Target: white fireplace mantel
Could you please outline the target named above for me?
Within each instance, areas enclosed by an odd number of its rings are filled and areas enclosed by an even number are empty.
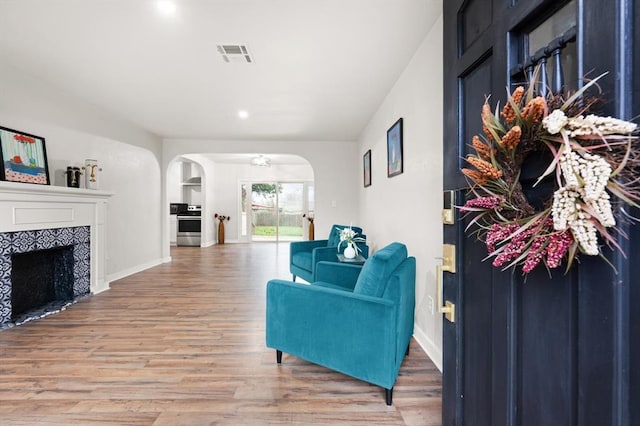
[[[105,280],[106,272],[106,225],[107,201],[114,193],[105,191],[1,181],[0,186],[0,233],[81,226],[90,226],[91,232],[90,240],[91,280],[90,291],[95,294],[108,289],[110,284]]]

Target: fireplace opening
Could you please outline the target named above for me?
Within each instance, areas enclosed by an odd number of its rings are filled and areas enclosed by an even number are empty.
[[[12,321],[18,321],[27,314],[40,310],[47,311],[47,306],[72,301],[74,297],[74,262],[73,245],[55,248],[12,254],[11,289]]]

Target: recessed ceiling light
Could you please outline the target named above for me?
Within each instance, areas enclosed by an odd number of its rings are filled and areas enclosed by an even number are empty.
[[[238,113],[238,117],[243,120],[244,120],[248,119],[249,115],[248,111],[244,110],[239,110]]]
[[[175,14],[176,12],[176,5],[174,1],[168,0],[158,0],[156,4],[157,10],[162,14],[166,16],[171,16]]]

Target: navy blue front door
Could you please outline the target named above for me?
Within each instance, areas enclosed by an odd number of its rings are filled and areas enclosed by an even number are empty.
[[[628,227],[629,239],[619,238],[628,258],[617,252],[606,253],[618,272],[597,257],[585,257],[566,274],[556,269],[550,275],[543,267],[524,278],[520,271],[501,271],[482,259],[488,254],[484,244],[465,234],[466,220],[457,211],[454,224],[443,225],[444,241],[457,247],[456,273],[443,272],[444,298],[456,305],[455,323],[444,319],[443,333],[444,349],[443,424],[448,425],[496,426],[501,425],[561,426],[566,425],[640,425],[640,225]],[[482,133],[480,111],[486,95],[492,94],[492,106],[499,100],[504,103],[507,87],[511,91],[527,74],[527,66],[561,57],[552,52],[561,36],[564,84],[577,86],[584,75],[593,77],[608,71],[601,85],[609,103],[603,107],[606,114],[629,120],[640,115],[640,2],[629,0],[589,0],[557,1],[531,0],[444,0],[444,189],[455,191],[457,205],[463,203],[467,184],[460,170],[470,147],[472,135]],[[541,41],[541,48],[531,53],[532,44]]]

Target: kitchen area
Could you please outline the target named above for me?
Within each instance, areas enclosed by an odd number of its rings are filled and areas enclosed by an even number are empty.
[[[169,190],[170,228],[170,244],[177,246],[187,246],[200,247],[202,242],[202,167],[197,163],[185,159],[174,162],[170,175],[173,182],[173,190]]]

